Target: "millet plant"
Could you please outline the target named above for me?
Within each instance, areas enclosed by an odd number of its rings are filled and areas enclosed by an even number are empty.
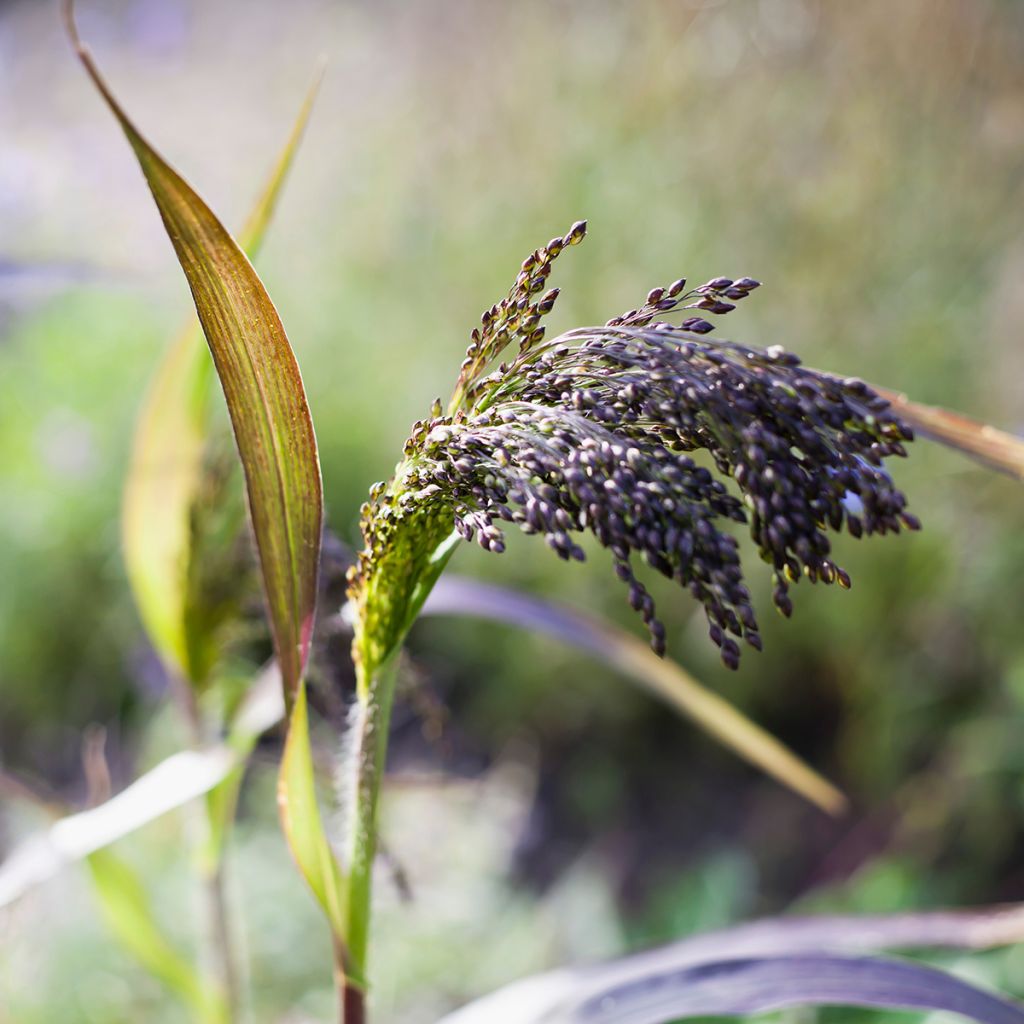
[[[598,328],[583,328],[546,341],[543,318],[553,307],[559,291],[546,288],[551,265],[561,252],[584,239],[586,224],[580,221],[526,258],[510,294],[482,314],[447,409],[435,400],[430,417],[415,424],[392,480],[375,485],[362,511],[363,550],[349,578],[359,699],[350,728],[350,862],[357,921],[367,920],[378,783],[386,745],[395,658],[457,538],[477,540],[486,551],[504,551],[506,524],[539,536],[564,560],[586,557],[575,537],[587,531],[610,553],[616,575],[627,585],[630,605],[643,616],[655,653],[665,654],[665,635],[651,596],[635,573],[635,557],[687,590],[705,608],[712,640],[731,669],[740,663],[739,639],[760,650],[761,639],[734,536],[724,527],[745,523],[773,574],[775,606],[787,616],[793,611],[788,587],[801,578],[849,587],[849,575],[830,560],[827,531],[846,527],[855,536],[919,527],[882,465],[913,433],[884,400],[859,380],[842,380],[802,367],[796,357],[780,348],[762,351],[706,338],[712,324],[694,315],[677,327],[660,318],[681,310],[724,314],[759,285],[751,278],[717,278],[688,292],[684,280],[650,291],[644,304]],[[360,965],[365,954],[365,930],[355,926],[350,951]],[[707,450],[714,472],[686,453]],[[509,349],[514,354],[488,372]]]
[[[737,668],[743,643],[759,651],[762,633],[744,575],[737,532],[746,529],[772,580],[774,607],[788,618],[796,582],[850,587],[850,576],[832,560],[829,535],[844,530],[855,537],[919,528],[886,468],[913,438],[913,425],[1021,475],[1020,444],[1004,435],[987,434],[984,452],[972,425],[879,392],[862,381],[812,370],[781,346],[760,349],[714,338],[709,317],[725,315],[760,286],[755,279],[717,277],[693,288],[681,279],[650,291],[639,306],[605,323],[547,338],[545,322],[559,295],[549,280],[555,261],[586,236],[582,220],[525,258],[509,294],[482,313],[447,403],[437,400],[414,426],[392,478],[374,486],[362,510],[363,548],[349,574],[347,611],[357,683],[339,768],[346,823],[339,843],[328,837],[317,806],[305,681],[317,600],[322,528],[322,493],[315,438],[298,368],[276,310],[243,251],[191,187],[163,161],[128,119],[79,40],[67,1],[67,26],[77,53],[134,149],[188,282],[225,396],[242,466],[288,723],[278,794],[282,825],[295,860],[330,924],[342,1022],[360,1024],[366,1019],[367,960],[378,801],[401,646],[461,539],[501,553],[510,527],[542,538],[560,559],[583,560],[586,533],[604,550],[660,657],[667,639],[643,575],[649,570],[673,581],[701,605],[724,664]],[[453,1020],[665,1022],[694,1014],[754,1012],[799,1002],[950,1009],[988,1022],[1023,1022],[1024,1013],[1008,1002],[917,964],[834,955],[827,950],[898,944],[978,945],[1005,940],[1007,931],[941,930],[939,917],[921,915],[888,926],[774,924],[755,941],[741,931],[655,960],[641,958],[522,989],[461,1011]],[[209,672],[202,652],[212,630],[191,618],[182,567],[202,512],[204,421],[187,403],[211,376],[197,338],[187,335],[164,363],[136,444],[136,465],[168,443],[190,443],[187,473],[168,491],[135,473],[126,507],[126,546],[133,583],[154,642],[193,703]],[[227,942],[218,864],[242,769],[217,781],[205,804],[214,915]],[[225,952],[217,994],[192,1000],[200,1019],[230,1021],[236,1014],[230,958]],[[293,138],[244,242],[256,245],[294,146]],[[252,747],[254,731],[231,733],[243,751]],[[516,998],[543,991],[527,1008]]]

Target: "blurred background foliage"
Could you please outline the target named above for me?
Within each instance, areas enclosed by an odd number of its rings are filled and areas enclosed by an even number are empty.
[[[722,335],[795,349],[812,365],[858,376],[1021,432],[1024,424],[1024,6],[1014,0],[756,0],[552,3],[92,0],[79,19],[131,113],[231,226],[240,224],[286,131],[320,52],[332,61],[320,100],[259,266],[299,356],[317,425],[330,526],[345,543],[356,544],[358,508],[370,484],[390,472],[411,423],[449,389],[478,312],[507,290],[524,254],[585,216],[589,241],[558,264],[563,295],[550,330],[606,321],[675,276],[754,275],[767,285],[721,326]],[[379,1020],[412,1022],[528,970],[649,944],[746,916],[793,907],[883,910],[1024,898],[1024,634],[1020,622],[1024,491],[924,441],[897,473],[925,532],[838,548],[854,590],[797,588],[795,619],[784,626],[769,610],[768,579],[753,576],[767,649],[725,673],[690,602],[660,587],[671,655],[774,732],[846,789],[855,810],[833,822],[746,767],[602,667],[543,639],[477,621],[429,620],[416,627],[410,651],[420,689],[399,708],[383,839],[413,885],[408,905],[383,880],[374,959]],[[134,160],[69,54],[49,0],[7,0],[0,4],[0,749],[4,773],[72,801],[84,799],[80,736],[92,722],[105,725],[115,787],[186,742],[131,603],[119,555],[118,507],[134,416],[147,378],[190,304]],[[72,872],[0,918],[0,1020],[177,1021],[181,1014],[102,932],[82,878]],[[249,776],[229,868],[259,1022],[327,1019],[332,998],[321,955],[327,937],[290,866],[273,817],[274,742],[266,741]],[[517,536],[503,558],[465,549],[453,568],[577,603],[637,628],[601,555],[567,569],[539,544]],[[194,939],[180,821],[172,815],[124,844],[172,931]],[[1024,950],[1009,951],[964,965],[975,976],[1024,995]],[[0,818],[0,841],[12,843],[35,819],[14,800]],[[442,740],[429,740],[423,705],[448,709]]]

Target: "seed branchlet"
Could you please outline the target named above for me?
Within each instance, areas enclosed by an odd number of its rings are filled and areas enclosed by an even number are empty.
[[[865,383],[804,368],[796,356],[777,346],[764,350],[706,337],[714,327],[699,314],[673,325],[663,318],[683,310],[722,316],[760,285],[752,278],[717,278],[688,291],[684,279],[650,292],[643,305],[594,328],[577,329],[546,342],[540,320],[553,306],[558,290],[546,288],[551,265],[563,248],[584,238],[583,221],[526,259],[510,295],[487,311],[473,337],[448,411],[436,401],[429,418],[415,425],[394,479],[375,488],[362,519],[366,546],[351,581],[356,597],[394,553],[395,538],[426,534],[433,540],[451,528],[491,551],[504,551],[507,525],[540,535],[562,559],[584,559],[577,537],[587,531],[608,551],[658,654],[665,651],[665,633],[649,593],[634,571],[636,557],[689,591],[705,608],[711,637],[729,668],[738,665],[741,640],[760,650],[761,638],[729,523],[746,523],[764,561],[772,567],[775,606],[787,617],[792,613],[790,585],[801,579],[849,587],[848,574],[831,560],[828,532],[846,529],[853,537],[920,527],[882,464],[889,456],[903,456],[913,433]],[[515,356],[488,373],[492,364],[515,341]],[[705,451],[705,467],[687,453]]]

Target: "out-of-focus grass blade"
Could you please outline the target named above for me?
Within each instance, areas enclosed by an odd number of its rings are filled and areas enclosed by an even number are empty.
[[[316,71],[284,145],[258,199],[249,214],[238,236],[238,244],[251,257],[256,256],[261,248],[271,219],[274,214],[278,200],[309,121],[325,70],[325,64],[322,60]]]
[[[206,795],[207,833],[199,852],[201,861],[208,872],[212,873],[220,861],[234,818],[241,786],[250,756],[261,735],[281,721],[284,716],[284,705],[279,669],[272,661],[247,688],[244,698],[232,717],[226,743],[233,757],[233,765]]]
[[[89,810],[59,818],[45,830],[32,834],[17,844],[0,866],[0,909],[36,886],[51,878],[66,865],[81,860],[152,821],[223,784],[241,766],[259,735],[282,720],[284,710],[279,673],[275,667],[261,674],[247,693],[234,721],[227,744],[200,751],[183,751],[168,757],[109,800]]]
[[[830,915],[768,918],[686,938],[661,948],[635,954],[619,962],[624,973],[684,966],[719,959],[831,951],[860,952],[913,948],[979,950],[1024,942],[1024,903],[983,908],[884,915]]]
[[[186,608],[190,511],[199,489],[202,454],[207,439],[209,402],[213,383],[212,363],[198,321],[192,321],[169,348],[152,381],[139,415],[123,501],[122,540],[128,577],[149,636],[160,655],[187,678],[194,680],[194,667],[190,664],[195,641],[189,638]],[[251,259],[258,253],[307,122],[322,76],[322,69],[312,83],[288,138],[238,240]]]
[[[827,952],[876,952],[884,949],[917,948],[987,949],[1024,940],[1024,905],[1016,905],[891,915],[847,915],[794,918],[769,918],[687,938],[667,946],[646,951],[596,966],[565,968],[522,979],[447,1016],[441,1024],[549,1024],[585,1019],[567,1015],[609,993],[650,990],[659,978],[670,988],[684,971],[699,979],[699,968],[728,960],[744,962]],[[672,1015],[638,1019],[663,1020],[672,1019]],[[599,1015],[585,1020],[605,1020]],[[620,1021],[619,1015],[606,1019]]]
[[[87,856],[173,809],[208,791],[225,777],[234,763],[233,753],[224,746],[203,751],[185,751],[172,755],[111,799],[94,808],[60,819],[44,832],[31,835],[17,845],[0,866],[0,907],[11,902],[33,886],[52,877],[65,865]]]
[[[796,1006],[849,1006],[896,1009],[945,1010],[988,1024],[1024,1024],[1024,1011],[1016,1004],[972,986],[948,974],[908,961],[807,953],[798,955],[730,957],[693,963],[684,958],[676,965],[663,957],[659,968],[640,963],[626,970],[633,958],[582,971],[557,971],[516,982],[445,1017],[439,1024],[663,1024],[692,1017],[754,1014]]]
[[[994,427],[949,410],[912,401],[906,395],[883,388],[874,387],[879,394],[890,401],[901,417],[922,434],[933,440],[954,448],[982,462],[988,466],[1024,481],[1024,440]]]
[[[209,354],[200,346],[199,329],[187,331],[167,353],[146,398],[136,432],[123,502],[123,550],[128,577],[149,638],[162,658],[185,678],[192,676],[185,618],[185,603],[189,542],[189,512],[198,481],[206,435]]]
[[[228,1020],[227,1004],[211,985],[205,982],[188,960],[173,947],[163,935],[155,922],[146,892],[136,873],[124,862],[107,849],[91,853],[87,861],[101,912],[108,926],[124,947],[134,955],[154,976],[158,978],[190,1008],[196,1019],[211,1024],[222,1024]]]
[[[315,773],[310,740],[306,694],[304,682],[299,688],[291,711],[290,720],[281,766],[278,789],[278,806],[283,829],[296,862],[329,922],[339,947],[345,936],[345,923],[343,901],[344,883],[338,863],[324,832],[315,791]]]
[[[149,145],[123,111],[78,37],[73,18],[73,0],[65,0],[64,8],[69,35],[82,64],[120,124],[137,157],[189,285],[222,384],[246,478],[250,510],[260,560],[272,631],[286,695],[295,695],[307,660],[315,608],[322,516],[322,487],[314,432],[298,366],[273,303],[245,255],[202,199]]]
[[[663,1024],[692,1016],[756,1014],[797,1006],[830,1005],[953,1012],[985,1024],[1024,1024],[1024,1009],[935,969],[906,961],[821,955],[722,960],[641,977],[607,988],[595,985],[595,990],[560,1007],[543,1019],[550,1024]]]
[[[457,614],[478,616],[546,633],[600,658],[668,702],[733,751],[831,814],[838,814],[847,806],[844,795],[774,738],[717,695],[704,688],[678,665],[656,656],[643,641],[607,622],[548,601],[494,585],[448,575],[442,576],[424,605],[423,614]]]

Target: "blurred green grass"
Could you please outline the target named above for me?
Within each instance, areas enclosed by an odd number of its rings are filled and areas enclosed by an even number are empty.
[[[478,312],[505,291],[523,255],[582,216],[590,219],[589,241],[559,262],[557,328],[604,321],[676,276],[753,275],[767,284],[720,331],[757,344],[784,343],[814,365],[860,376],[1019,431],[1024,427],[1024,5],[1007,2],[740,0],[723,3],[473,3],[244,5],[179,0],[83,4],[82,23],[132,112],[231,225],[240,221],[287,126],[318,52],[333,64],[260,267],[299,355],[318,428],[330,525],[351,544],[367,486],[390,471],[411,422],[448,389]],[[384,915],[378,965],[395,1021],[427,989],[442,1003],[526,969],[786,905],[815,884],[821,906],[892,907],[1024,897],[1024,769],[1017,732],[1024,701],[1019,487],[921,442],[898,477],[926,526],[922,535],[838,547],[855,583],[849,594],[800,586],[792,623],[773,621],[764,580],[751,577],[765,620],[766,651],[733,676],[721,671],[685,600],[661,587],[672,656],[756,716],[848,789],[858,810],[848,822],[826,823],[596,666],[547,642],[478,623],[432,622],[416,627],[413,652],[454,712],[451,728],[481,765],[509,744],[529,744],[539,776],[514,866],[535,887],[586,877],[584,905],[608,906],[604,949],[559,939],[471,978],[455,952],[413,976],[386,964],[404,929],[430,934],[423,906]],[[0,308],[0,750],[4,767],[78,793],[79,731],[92,720],[113,727],[124,776],[143,764],[162,698],[119,564],[117,514],[132,422],[147,376],[189,307],[140,177],[65,49],[50,5],[20,1],[0,7],[0,226],[0,259],[44,271],[42,295],[3,277]],[[264,1020],[315,1016],[316,938],[272,914],[279,900],[301,920],[303,895],[249,882],[263,850],[278,885],[288,871],[254,787],[234,860],[261,929],[294,928],[296,957],[267,956]],[[64,922],[19,922],[20,942],[54,951],[30,972],[104,971],[123,980],[106,1003],[69,995],[12,1019],[158,1019],[159,996],[115,958],[82,911]],[[456,568],[563,597],[636,628],[601,557],[567,570],[541,546],[516,537],[504,559],[466,549]],[[504,863],[480,863],[497,914],[522,929],[546,908],[507,893]],[[1002,982],[1024,991],[1024,965],[1008,956]],[[24,980],[6,973],[10,998],[35,999]]]

